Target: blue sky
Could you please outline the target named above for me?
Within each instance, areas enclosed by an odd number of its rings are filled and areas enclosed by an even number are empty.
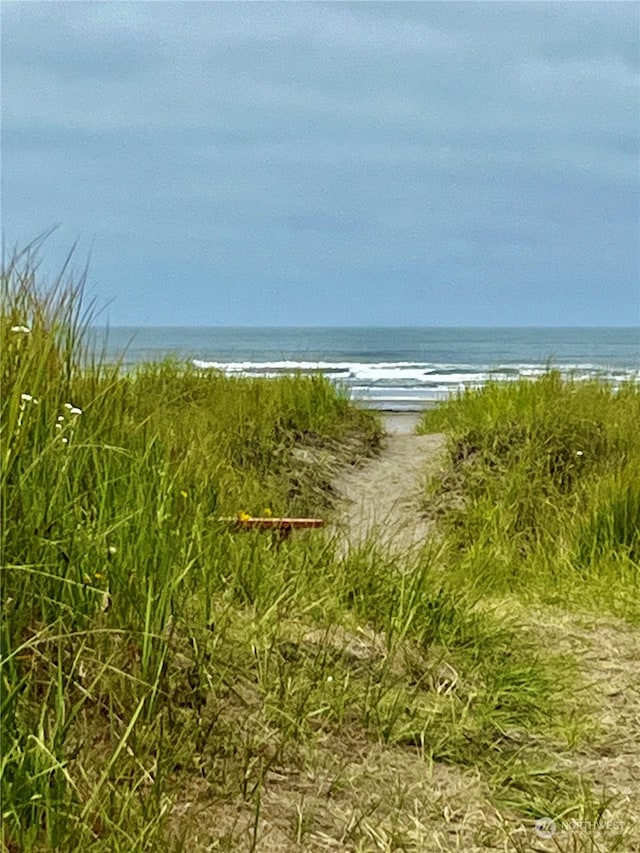
[[[632,325],[640,320],[639,84],[640,5],[626,2],[477,3],[3,2],[2,7],[2,227],[5,242],[22,245],[55,223],[61,225],[45,245],[45,266],[52,266],[79,237],[78,266],[91,251],[89,288],[113,325]]]

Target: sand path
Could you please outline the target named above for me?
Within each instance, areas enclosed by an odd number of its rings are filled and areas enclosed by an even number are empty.
[[[431,532],[432,524],[424,518],[420,510],[420,500],[426,477],[430,471],[435,473],[443,462],[445,450],[445,436],[441,434],[415,435],[415,429],[420,419],[419,413],[394,413],[383,416],[384,426],[387,434],[380,454],[358,467],[340,473],[334,487],[343,500],[339,523],[346,548],[362,545],[367,539],[374,537],[377,543],[398,552],[406,552],[423,544]]]
[[[604,793],[615,797],[600,822],[618,821],[625,838],[611,848],[603,831],[590,828],[589,820],[598,820],[598,812],[585,814],[584,829],[564,829],[548,842],[535,836],[531,819],[495,805],[490,788],[479,768],[426,762],[415,749],[385,745],[350,727],[319,736],[304,768],[282,765],[267,774],[258,817],[250,800],[207,802],[208,781],[197,776],[175,811],[179,820],[186,815],[196,837],[189,848],[202,853],[215,848],[221,834],[237,839],[234,849],[264,853],[324,853],[328,851],[394,851],[400,849],[422,853],[470,853],[518,851],[593,853],[607,850],[640,851],[640,758],[638,751],[640,728],[640,637],[637,630],[612,617],[570,613],[554,605],[538,609],[513,597],[504,598],[505,614],[521,616],[522,629],[533,633],[542,645],[576,658],[593,706],[594,738],[571,749],[556,745],[558,768],[576,772],[590,780],[596,799]],[[360,544],[378,530],[393,550],[414,546],[433,532],[421,516],[419,498],[427,472],[437,473],[444,458],[445,442],[443,435],[415,436],[419,415],[392,414],[384,417],[387,438],[380,454],[360,466],[338,473],[335,487],[343,498],[339,519],[345,547]],[[336,636],[357,641],[361,651],[377,638],[374,631],[351,637],[343,629]],[[301,835],[292,839],[292,825]],[[255,832],[260,833],[257,847],[253,841]]]
[[[640,690],[640,632],[614,617],[569,613],[560,608],[547,608],[539,612],[529,604],[525,608],[515,600],[508,599],[508,612],[512,615],[521,609],[523,630],[534,630],[541,642],[575,658],[593,702],[593,717],[597,730],[590,744],[582,744],[574,750],[559,750],[557,757],[559,767],[578,773],[591,782],[595,797],[613,798],[602,824],[617,822],[626,835],[620,850],[640,850]],[[387,436],[381,453],[361,466],[342,473],[335,487],[344,500],[340,521],[346,549],[356,546],[374,536],[394,551],[408,553],[433,534],[432,524],[420,513],[420,497],[428,473],[437,475],[445,456],[445,436],[441,434],[418,436],[413,433],[420,419],[418,414],[394,414],[383,417]],[[473,814],[481,822],[491,811],[489,792],[468,788],[469,799],[466,818],[474,826]],[[452,771],[440,794],[447,800],[455,800],[455,791],[471,783],[469,775]],[[564,842],[576,844],[571,849],[591,850],[586,830],[563,833]],[[531,828],[517,823],[509,826],[512,842],[517,836],[531,842]],[[425,849],[450,849],[444,844],[440,848],[433,837]],[[465,827],[461,826],[455,834],[457,843],[463,843]],[[534,849],[545,850],[560,849],[550,842],[548,846],[540,844]],[[489,843],[485,849],[496,849]],[[478,849],[471,845],[464,849]]]

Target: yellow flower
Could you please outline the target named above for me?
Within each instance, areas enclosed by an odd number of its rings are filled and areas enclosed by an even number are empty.
[[[184,490],[182,490],[181,489],[180,494],[185,500],[188,496],[188,492]]]
[[[263,510],[263,516],[268,518],[272,517],[272,512],[271,508],[267,507]]]
[[[251,515],[247,513],[244,511],[240,510],[237,514],[238,520],[241,521],[246,521],[251,520]]]
[[[94,575],[96,579],[100,579],[104,576],[103,575],[102,573],[95,573],[95,575]]]

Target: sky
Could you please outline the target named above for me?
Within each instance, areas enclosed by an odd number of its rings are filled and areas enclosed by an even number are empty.
[[[112,325],[630,326],[640,322],[640,4],[633,2],[306,2],[5,2],[1,5],[2,169],[2,229],[5,245],[21,246],[56,224],[42,251],[44,272],[52,270],[75,241],[78,270],[89,260],[88,290]]]

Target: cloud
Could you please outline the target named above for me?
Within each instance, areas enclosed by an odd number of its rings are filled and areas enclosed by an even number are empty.
[[[54,221],[63,221],[71,233],[89,228],[97,246],[126,245],[131,266],[143,270],[151,252],[169,268],[186,268],[196,258],[230,280],[249,283],[261,274],[277,280],[278,270],[294,269],[308,278],[335,274],[371,282],[372,272],[397,269],[416,258],[434,282],[465,274],[459,264],[495,263],[499,279],[506,251],[510,265],[538,263],[542,277],[547,257],[568,271],[598,266],[597,252],[615,252],[619,278],[630,293],[637,259],[638,124],[639,9],[630,3],[536,3],[161,3],[6,3],[3,9],[3,189],[5,226],[27,239]],[[137,276],[134,284],[123,282],[120,301],[133,285],[153,293],[152,280]],[[377,302],[384,317],[382,289]]]

